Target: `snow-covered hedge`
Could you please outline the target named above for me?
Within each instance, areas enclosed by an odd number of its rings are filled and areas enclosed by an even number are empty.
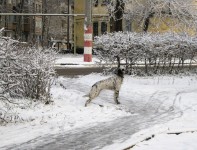
[[[94,42],[94,50],[100,60],[104,61],[108,63],[117,64],[117,55],[120,59],[122,64],[124,64],[126,70],[129,72],[134,74],[139,72],[148,74],[159,73],[168,73],[179,72],[183,68],[187,67],[190,68],[192,63],[197,53],[197,38],[185,34],[179,35],[181,34],[172,33],[158,34],[142,33],[120,32],[110,33],[97,37],[95,37]]]
[[[50,91],[51,85],[54,80],[55,75],[54,66],[55,54],[52,50],[48,49],[42,50],[44,49],[38,49],[30,47],[25,43],[22,43],[12,39],[4,37],[0,37],[0,106],[0,123],[3,119],[5,121],[7,116],[5,115],[7,111],[11,109],[9,103],[16,104],[16,105],[20,103],[17,99],[30,99],[36,101],[41,101],[45,103],[50,103]]]
[[[49,94],[51,82],[52,82],[55,74],[54,67],[53,68],[55,58],[55,54],[52,50],[46,49],[45,50],[41,49],[31,48],[22,43],[10,39],[2,38],[0,42],[1,42],[0,53],[0,69],[1,89],[3,89],[4,94],[8,94],[11,97],[26,97],[34,99],[41,99],[45,101],[49,100]]]
[[[25,43],[21,43],[17,41],[7,38],[1,38],[0,41],[1,46],[0,49],[0,68],[1,90],[6,96],[13,97],[25,97],[33,99],[41,99],[45,101],[48,101],[51,95],[49,94],[51,83],[55,74],[53,66],[55,58],[55,54],[52,50],[44,49],[46,50],[33,48],[28,47]]]

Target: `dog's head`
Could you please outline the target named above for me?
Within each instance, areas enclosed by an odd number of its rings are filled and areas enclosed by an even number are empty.
[[[118,68],[117,71],[116,75],[117,73],[117,77],[118,76],[122,78],[124,78],[124,69]]]

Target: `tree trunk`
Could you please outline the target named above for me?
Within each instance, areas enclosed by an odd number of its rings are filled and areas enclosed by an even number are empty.
[[[48,42],[47,43],[48,38],[47,33],[47,16],[43,16],[42,19],[43,24],[42,31],[42,47],[47,46]],[[43,4],[43,13],[46,14],[47,12],[47,4],[46,0],[42,0]]]
[[[149,14],[145,19],[143,27],[143,31],[146,32],[148,31],[149,23],[150,25],[150,18],[153,17],[154,13],[149,13]]]
[[[115,19],[113,18],[111,18],[110,23],[111,26],[110,27],[111,32],[115,32],[114,31],[116,32],[124,30],[122,28],[123,13],[124,7],[123,0],[116,0],[115,15]]]
[[[17,25],[16,32],[16,37],[18,40],[21,39],[22,35],[22,16],[17,16],[17,21],[18,19],[17,23],[18,21]],[[18,13],[22,13],[24,8],[24,0],[20,0],[22,1],[18,4]]]

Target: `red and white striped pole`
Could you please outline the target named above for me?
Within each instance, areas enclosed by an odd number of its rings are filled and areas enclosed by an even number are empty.
[[[92,44],[93,46],[92,41],[92,37],[93,29],[91,25],[90,25],[86,27],[84,34],[84,62],[92,62]]]
[[[92,62],[92,36],[93,32],[92,23],[92,0],[85,0],[85,11],[84,26],[84,62]]]

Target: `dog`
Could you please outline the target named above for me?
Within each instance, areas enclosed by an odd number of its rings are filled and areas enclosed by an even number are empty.
[[[120,104],[120,102],[118,100],[119,95],[119,91],[121,87],[123,81],[124,75],[123,69],[118,68],[115,75],[107,79],[96,82],[92,87],[90,91],[88,97],[90,98],[86,101],[85,106],[86,108],[87,106],[93,99],[97,97],[102,90],[105,89],[113,90],[114,92],[114,102],[115,100],[116,104]]]

